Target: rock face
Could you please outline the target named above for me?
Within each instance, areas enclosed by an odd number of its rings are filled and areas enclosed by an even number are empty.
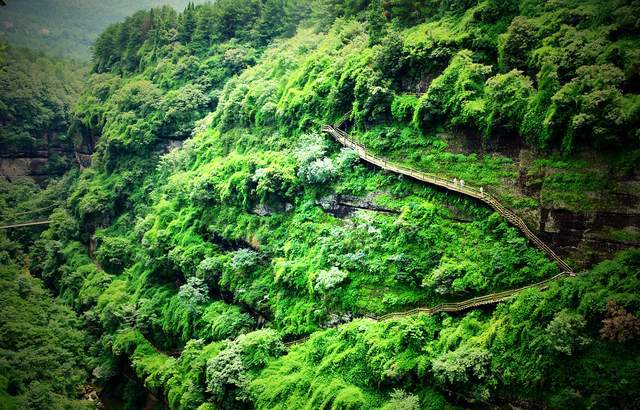
[[[39,148],[20,152],[0,152],[0,175],[9,181],[22,177],[32,177],[38,184],[43,185],[49,177],[62,175],[73,166],[83,169],[91,165],[93,152],[95,148],[95,141],[83,141],[79,147],[74,147],[73,143],[57,135],[46,135],[38,140]],[[159,142],[156,151],[156,155],[161,155],[173,149],[179,148],[184,144],[182,140],[167,139]]]
[[[538,206],[529,205],[523,208],[512,208],[536,234],[561,255],[570,258],[577,267],[587,267],[601,260],[610,258],[619,251],[640,246],[640,167],[636,164],[629,164],[629,159],[617,158],[615,154],[605,154],[589,151],[564,157],[558,153],[533,152],[522,143],[520,138],[507,136],[487,144],[483,143],[480,136],[468,130],[455,130],[440,135],[449,145],[449,149],[457,153],[482,155],[497,154],[512,159],[516,178],[504,178],[496,189],[498,198],[516,197]]]
[[[375,203],[375,198],[381,193],[372,193],[365,197],[359,197],[347,195],[330,195],[323,197],[315,202],[319,205],[327,212],[338,218],[344,218],[349,216],[358,209],[370,210],[371,211],[387,213],[399,213],[398,211],[382,207]]]
[[[579,266],[586,267],[612,256],[619,251],[640,246],[640,175],[637,170],[624,173],[617,173],[595,159],[582,169],[555,169],[551,167],[540,168],[532,166],[530,153],[524,152],[520,155],[519,168],[519,178],[514,188],[519,195],[536,199],[540,205],[532,212],[522,215],[532,228],[536,228],[540,237],[562,254],[571,257]],[[571,182],[552,184],[553,179],[569,178]],[[591,179],[602,179],[602,184],[593,184]],[[578,179],[580,184],[570,183]]]
[[[588,266],[603,259],[611,257],[619,251],[631,248],[640,247],[640,213],[624,209],[595,211],[575,211],[558,208],[550,208],[542,206],[540,210],[540,223],[539,228],[540,236],[550,242],[563,253],[571,255],[583,266]]]
[[[0,153],[0,175],[9,181],[21,177],[32,177],[38,184],[43,184],[49,177],[62,175],[75,161],[73,148],[57,146],[44,150],[36,150],[28,152],[6,152]]]
[[[48,160],[46,157],[14,157],[4,158],[0,158],[0,174],[10,179],[23,176],[30,176],[36,178],[40,176],[46,176],[46,167]]]

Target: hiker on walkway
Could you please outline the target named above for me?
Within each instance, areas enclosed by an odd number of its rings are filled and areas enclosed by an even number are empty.
[[[465,183],[464,180],[462,180],[461,178],[460,183],[461,188],[464,188]]]
[[[454,177],[453,181],[454,185],[458,186],[456,185],[458,185],[458,181],[457,177]]]
[[[480,192],[483,197],[484,195],[484,191],[483,187],[480,187]]]

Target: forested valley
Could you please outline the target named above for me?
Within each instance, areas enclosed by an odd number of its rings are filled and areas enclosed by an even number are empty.
[[[180,1],[8,1],[0,9],[0,348],[0,409],[459,409],[633,409],[640,406],[640,1],[630,0],[218,0],[207,3]]]

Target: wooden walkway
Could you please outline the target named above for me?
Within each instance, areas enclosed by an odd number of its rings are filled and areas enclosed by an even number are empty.
[[[371,315],[364,315],[363,317],[379,322],[406,317],[421,313],[432,315],[442,312],[454,313],[485,305],[495,304],[506,300],[527,289],[533,289],[546,290],[551,282],[567,276],[575,276],[574,272],[562,272],[562,273],[540,282],[518,288],[490,294],[473,298],[459,302],[443,303],[430,308],[415,308],[407,311],[393,312],[381,316]],[[292,346],[308,340],[310,336],[305,337],[285,343],[286,346]],[[338,324],[332,327],[340,326]]]
[[[32,221],[7,225],[0,225],[0,230],[5,229],[34,226],[51,224],[49,223],[53,222],[49,220],[46,220],[42,221]]]
[[[32,221],[16,222],[5,222],[5,225],[0,225],[0,230],[5,229],[34,226],[50,224],[53,221],[47,220],[30,220]],[[53,204],[43,207],[12,214],[12,217],[23,215],[31,214],[42,211],[51,209],[59,205],[58,203],[53,203]],[[36,216],[31,216],[32,219]]]
[[[519,228],[528,239],[551,259],[555,261],[563,272],[573,273],[573,269],[559,256],[535,234],[531,231],[522,219],[513,212],[502,205],[499,201],[489,194],[475,187],[466,185],[462,186],[451,181],[434,175],[421,172],[411,168],[398,165],[390,162],[385,158],[374,155],[368,152],[364,145],[356,141],[343,131],[334,126],[327,125],[322,127],[322,131],[330,135],[342,145],[353,149],[362,160],[386,170],[399,174],[404,175],[429,184],[437,186],[475,198],[487,204],[500,214],[512,224]]]
[[[525,290],[534,288],[544,290],[548,288],[550,282],[568,276],[572,277],[576,275],[570,266],[529,229],[522,219],[510,210],[503,206],[499,201],[489,194],[471,186],[461,186],[449,180],[443,178],[391,163],[387,159],[372,154],[367,151],[364,145],[356,141],[343,131],[339,129],[339,125],[333,126],[328,125],[322,127],[322,131],[329,134],[341,144],[354,150],[362,160],[386,170],[410,177],[414,179],[466,195],[477,199],[487,204],[511,223],[519,228],[532,243],[558,264],[561,269],[562,273],[540,282],[518,288],[490,294],[458,302],[444,303],[428,308],[417,308],[405,311],[388,313],[382,316],[368,315],[363,316],[376,321],[382,321],[400,318],[422,313],[431,315],[443,312],[459,312],[476,307],[498,303],[504,301]],[[303,342],[309,339],[309,335],[299,339],[284,344],[289,347]]]
[[[485,305],[498,303],[504,301],[521,292],[528,289],[533,289],[546,290],[549,283],[566,276],[574,276],[575,274],[568,272],[562,272],[562,273],[540,282],[518,288],[490,294],[474,298],[459,302],[447,303],[443,303],[431,308],[416,308],[411,310],[400,312],[392,312],[379,317],[366,316],[378,321],[382,321],[409,316],[420,313],[423,313],[431,315],[442,312],[458,312]]]

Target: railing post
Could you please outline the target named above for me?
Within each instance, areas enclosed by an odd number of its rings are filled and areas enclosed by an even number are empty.
[[[521,218],[514,213],[507,209],[491,195],[485,193],[483,188],[481,187],[478,195],[475,190],[470,187],[460,187],[442,179],[409,169],[405,169],[390,165],[386,158],[379,158],[368,154],[364,143],[358,143],[345,132],[343,132],[336,127],[324,126],[323,131],[330,133],[334,138],[344,145],[351,145],[356,151],[360,157],[370,162],[375,161],[382,162],[384,168],[395,172],[413,177],[417,179],[447,188],[481,200],[488,204],[506,219],[521,230],[526,237],[530,240],[551,259],[555,261],[563,270],[573,273],[568,264],[563,260],[531,231]]]

